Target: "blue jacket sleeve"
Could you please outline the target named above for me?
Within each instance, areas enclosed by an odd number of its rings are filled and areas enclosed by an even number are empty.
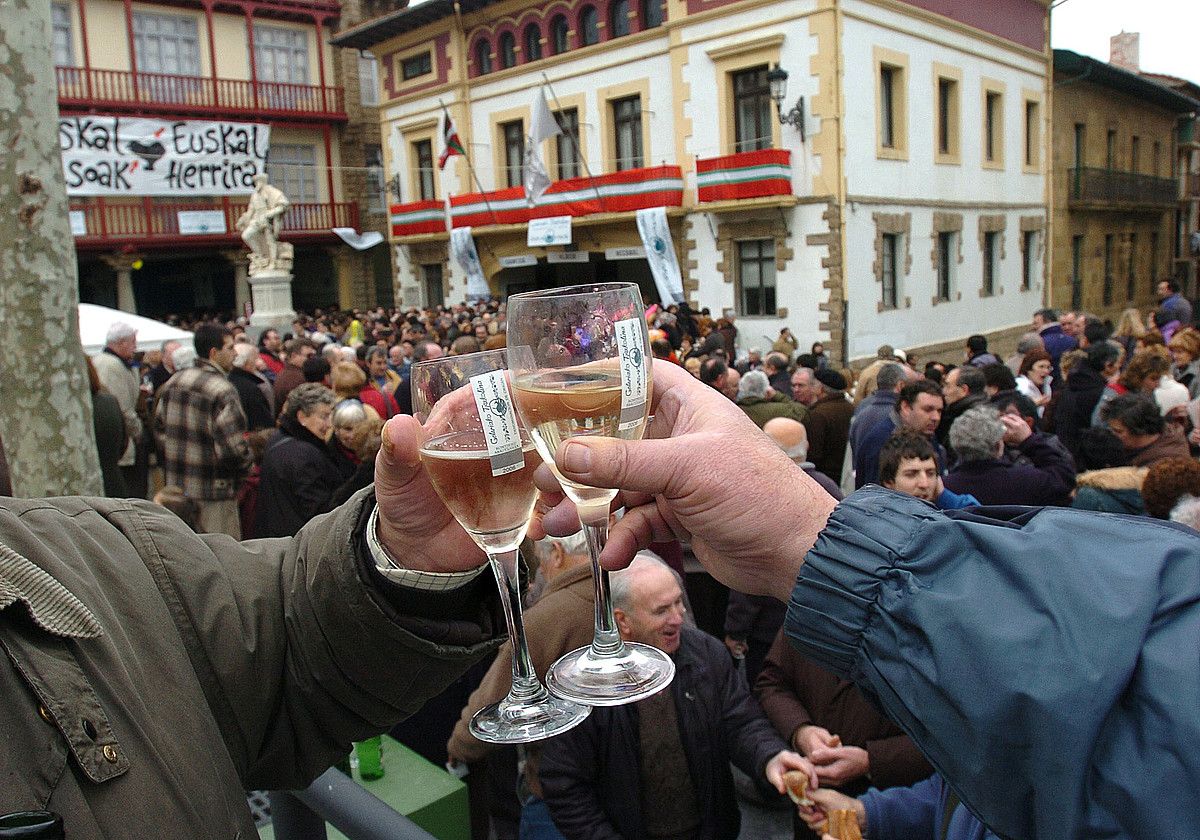
[[[941,820],[943,782],[936,774],[909,787],[895,787],[884,790],[872,790],[860,797],[867,814],[866,835],[873,840],[907,840],[913,838],[937,838]]]
[[[910,735],[967,806],[1000,836],[1038,838],[1200,836],[1200,810],[1194,806],[1194,792],[1200,784],[1200,752],[1185,746],[1200,743],[1200,654],[1200,540],[1194,532],[1157,521],[1058,509],[995,508],[945,514],[911,497],[872,486],[841,502],[803,565],[789,605],[786,632],[801,652],[859,684]]]

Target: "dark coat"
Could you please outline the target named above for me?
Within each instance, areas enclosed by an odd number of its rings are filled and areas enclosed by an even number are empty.
[[[1069,505],[1076,472],[1072,458],[1052,443],[1050,436],[1035,432],[1016,449],[1031,463],[1018,463],[997,459],[978,460],[957,464],[944,478],[945,487],[955,493],[970,493],[983,505]]]
[[[1075,366],[1059,396],[1054,411],[1054,432],[1062,442],[1074,455],[1078,455],[1080,441],[1083,431],[1091,427],[1092,413],[1104,390],[1106,383],[1102,374],[1085,363]]]
[[[1078,344],[1077,340],[1063,332],[1061,325],[1057,323],[1053,323],[1040,330],[1039,335],[1042,339],[1045,350],[1052,358],[1054,381],[1060,381],[1059,366],[1059,360],[1064,353],[1077,348]]]
[[[841,481],[853,410],[853,405],[847,400],[844,392],[828,392],[809,408],[809,416],[804,420],[809,443],[808,454],[816,469],[836,482]]]
[[[740,821],[730,769],[730,761],[761,784],[767,762],[786,747],[760,709],[721,642],[699,630],[683,626],[679,651],[674,655],[677,671],[669,690],[674,697],[683,747],[702,814],[698,840],[733,840],[738,836]],[[638,711],[638,704],[595,708],[589,718],[573,730],[544,742],[539,773],[546,801],[556,825],[569,840],[641,840],[644,836],[641,800]]]
[[[268,442],[263,459],[255,533],[255,538],[293,536],[312,518],[332,509],[332,499],[342,482],[342,478],[324,443],[293,419],[285,416],[280,422],[280,427]]]
[[[955,402],[946,405],[935,436],[946,450],[952,464],[955,458],[953,451],[949,443],[949,431],[954,421],[969,409],[987,402],[987,396],[983,394],[969,394]]]
[[[265,380],[247,371],[234,367],[229,374],[229,380],[237,390],[247,421],[247,429],[251,431],[275,427],[275,418],[270,404],[261,386]]]
[[[106,391],[102,390],[92,394],[94,433],[99,457],[105,496],[112,498],[124,498],[129,495],[124,477],[118,464],[127,444],[127,439],[124,419],[121,408],[115,397]]]

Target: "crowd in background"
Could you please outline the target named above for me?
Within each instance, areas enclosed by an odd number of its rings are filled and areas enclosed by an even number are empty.
[[[678,364],[732,401],[834,499],[873,482],[944,509],[988,505],[1066,506],[1172,520],[1200,530],[1200,340],[1191,305],[1173,284],[1163,283],[1158,308],[1147,315],[1127,309],[1114,325],[1086,312],[1036,311],[1012,354],[1000,359],[979,334],[959,348],[925,359],[884,344],[870,363],[854,369],[834,365],[820,342],[804,344],[785,327],[770,347],[744,346],[733,318],[683,306],[653,307],[645,313],[656,364]],[[288,331],[268,329],[252,341],[243,323],[175,320],[196,335],[192,346],[169,341],[156,351],[137,355],[134,330],[117,324],[103,353],[89,360],[97,437],[107,496],[151,496],[200,531],[222,531],[240,538],[287,536],[371,484],[382,424],[398,413],[412,413],[408,376],[415,361],[505,346],[505,305],[494,301],[422,309],[315,312],[298,316]],[[693,760],[666,762],[693,782],[671,792],[707,815],[677,837],[737,837],[736,812],[724,783],[730,759],[751,777],[763,770],[758,758],[791,749],[814,763],[820,783],[816,807],[794,814],[794,836],[808,838],[831,809],[855,811],[861,820],[925,826],[914,814],[951,818],[949,837],[989,836],[947,798],[947,791],[906,736],[852,688],[797,654],[780,636],[784,606],[768,598],[727,591],[677,547],[663,546],[660,569],[640,572],[639,580],[670,572],[680,591],[678,619],[688,630],[658,627],[711,670],[712,648],[689,633],[703,633],[732,664],[743,687],[712,702],[737,707],[738,730],[713,772]],[[666,783],[648,766],[622,769],[627,807],[603,799],[584,808],[575,775],[601,772],[550,747],[545,762],[535,750],[523,754],[520,809],[473,781],[477,831],[521,837],[601,837],[584,828],[603,818],[618,825]],[[473,780],[515,777],[510,756],[474,741],[464,726],[473,710],[504,695],[507,657],[501,652],[490,672],[477,668],[398,734],[432,760],[471,765]],[[591,629],[584,545],[566,540],[529,547],[532,591],[546,593],[530,613],[531,641],[551,639],[542,659],[583,642]],[[681,731],[675,741],[641,743],[667,757],[695,736],[671,709],[646,706],[642,713]],[[632,617],[641,606],[642,590],[630,584],[618,609]],[[666,823],[642,812],[633,831],[656,837]],[[596,718],[605,738],[629,724],[614,716]],[[755,745],[738,763],[747,738]],[[716,804],[702,798],[719,789]]]

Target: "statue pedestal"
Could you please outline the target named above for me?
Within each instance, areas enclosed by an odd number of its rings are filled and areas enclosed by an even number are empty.
[[[268,270],[250,274],[248,281],[251,288],[253,311],[250,321],[252,327],[263,329],[273,327],[283,332],[290,329],[295,315],[292,305],[292,273],[282,270]]]

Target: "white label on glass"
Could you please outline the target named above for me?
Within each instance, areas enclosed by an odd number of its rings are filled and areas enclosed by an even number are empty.
[[[524,453],[518,424],[505,373],[501,370],[475,376],[469,381],[482,424],[493,477],[501,476],[521,469],[524,465]]]
[[[618,425],[619,432],[634,428],[644,420],[647,397],[647,385],[648,371],[643,334],[643,323],[637,317],[614,323],[621,370],[621,413]]]

